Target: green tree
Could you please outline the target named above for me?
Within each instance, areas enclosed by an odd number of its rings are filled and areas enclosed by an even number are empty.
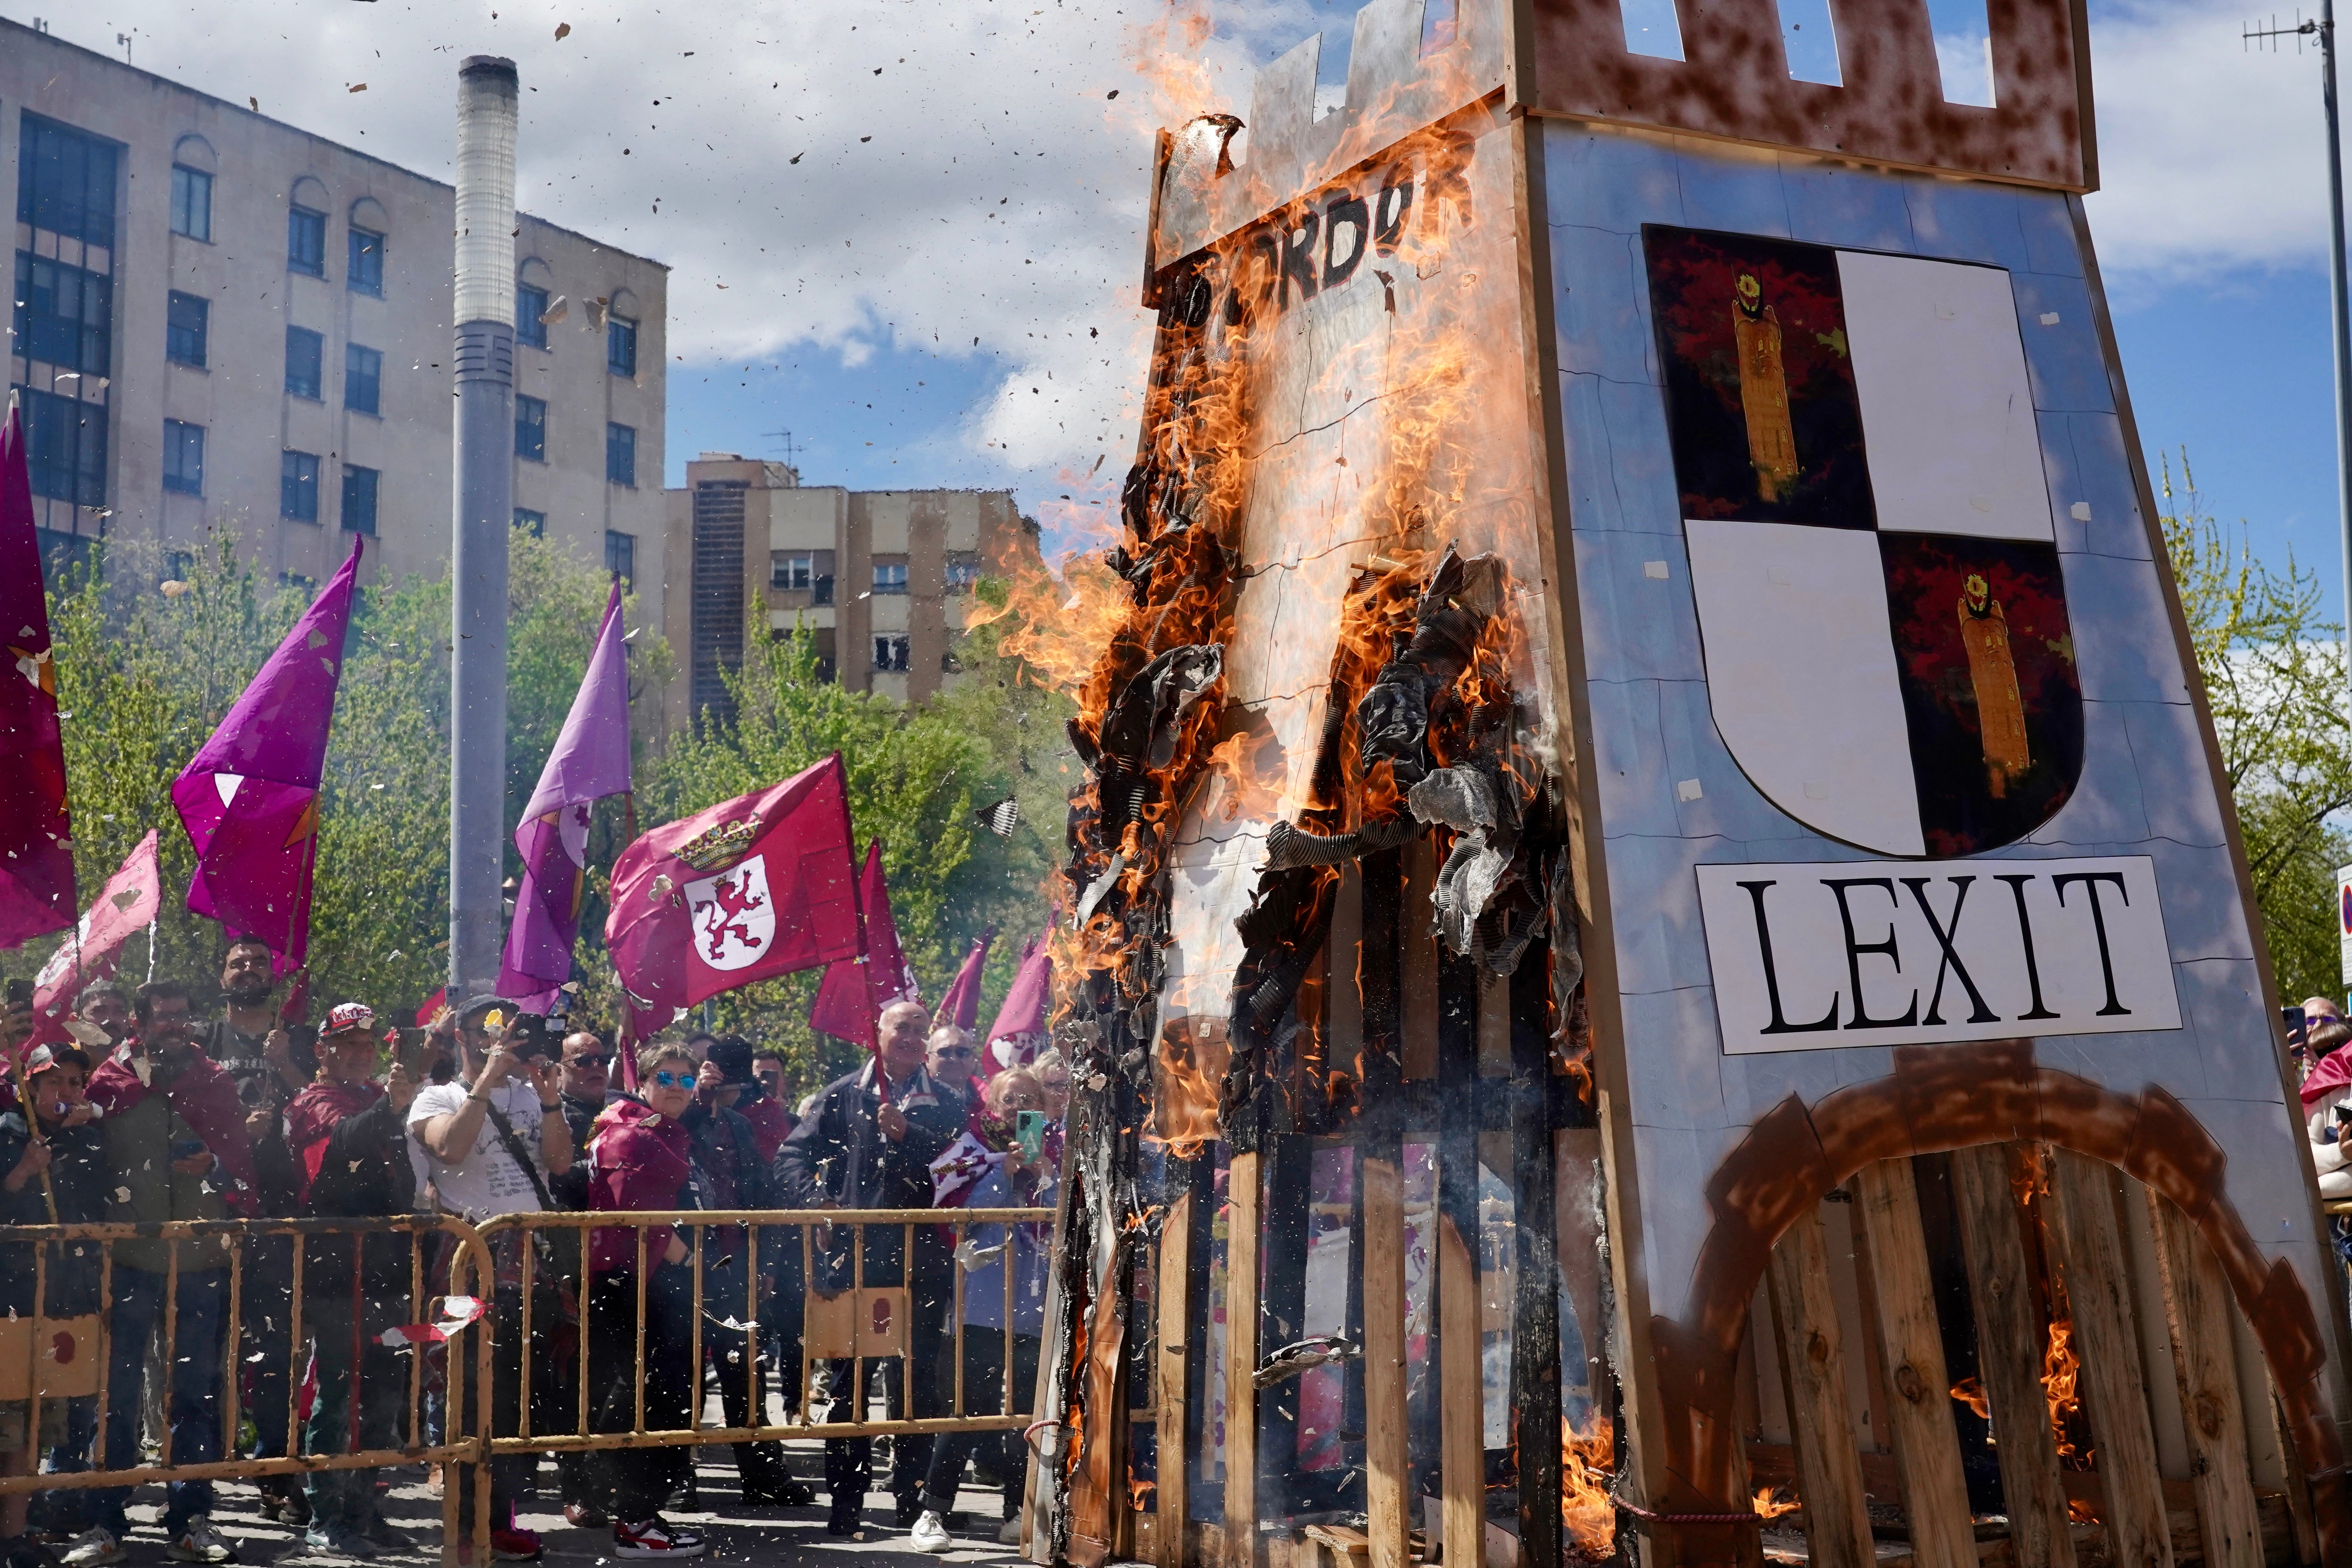
[[[67,575],[50,595],[79,888],[89,898],[149,828],[157,828],[164,895],[155,933],[154,973],[205,984],[216,975],[221,932],[184,908],[194,856],[171,805],[168,787],[310,600],[305,586],[265,586],[226,535],[216,535],[161,594],[127,586],[155,582],[154,562],[135,545]],[[395,1015],[439,987],[446,964],[449,584],[446,574],[362,589],[354,612],[325,768],[310,945],[314,1005],[357,997]],[[548,542],[511,535],[509,821],[526,799],[575,691],[605,598],[607,579]],[[632,659],[632,688],[656,690],[668,673],[668,652],[657,636],[639,635]],[[0,958],[0,973],[31,973],[56,945],[47,938]],[[122,966],[127,978],[144,978],[149,955],[135,939]],[[641,749],[652,740],[657,705],[649,703]]]
[[[2274,571],[2252,554],[2243,528],[2226,530],[2203,508],[2185,451],[2178,492],[2166,458],[2162,464],[2165,540],[2214,721],[2226,781],[2233,797],[2280,992],[2286,998],[2341,992],[2334,869],[2352,859],[2352,841],[2336,819],[2352,801],[2352,750],[2347,746],[2346,665],[2339,627],[2323,619],[2320,578],[2288,556],[2283,571]]]

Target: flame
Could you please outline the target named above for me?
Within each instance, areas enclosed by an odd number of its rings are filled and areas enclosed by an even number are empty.
[[[2069,1422],[2080,1412],[2081,1403],[2078,1388],[2080,1363],[2072,1342],[2074,1331],[2070,1319],[2059,1318],[2050,1322],[2041,1380],[2050,1413],[2057,1453],[2062,1459],[2088,1459],[2088,1454],[2080,1452],[2069,1435]]]
[[[1005,622],[998,641],[999,652],[1020,661],[1024,677],[1041,686],[1074,694],[1083,686],[1098,656],[1128,617],[1127,588],[1099,556],[1072,554],[1065,559],[1058,577],[1025,552],[992,564],[1005,586],[1005,600],[1000,605],[975,599],[966,618],[966,632]]]
[[[1566,1417],[1561,1424],[1562,1462],[1561,1510],[1563,1524],[1571,1544],[1589,1560],[1607,1559],[1615,1550],[1616,1510],[1611,1492],[1614,1458],[1613,1423],[1597,1409],[1590,1414],[1588,1430],[1580,1433]]]
[[[1227,1021],[1216,1017],[1193,1016],[1170,1019],[1161,1033],[1159,1059],[1161,1075],[1152,1110],[1152,1131],[1168,1143],[1170,1154],[1185,1159],[1197,1158],[1207,1143],[1218,1137],[1217,1114],[1220,1084],[1230,1060]]]
[[[2070,1523],[2096,1523],[2100,1521],[2098,1514],[2085,1500],[2074,1499],[2068,1501],[2068,1516]]]
[[[1979,1417],[1989,1419],[1990,1415],[1990,1402],[1979,1378],[1970,1376],[1954,1384],[1950,1391],[1950,1398],[1969,1406]]]
[[[2037,1198],[2046,1198],[2050,1194],[2050,1155],[2046,1146],[2039,1143],[2026,1143],[2016,1147],[2011,1164],[2011,1183],[2015,1202],[2022,1208],[2030,1207]]]
[[[1767,1521],[1798,1510],[1802,1505],[1793,1496],[1787,1501],[1777,1500],[1778,1488],[1763,1487],[1757,1489],[1752,1500],[1753,1511]]]
[[[1132,1511],[1138,1513],[1150,1512],[1152,1500],[1157,1489],[1155,1480],[1142,1478],[1129,1478],[1130,1503]]]

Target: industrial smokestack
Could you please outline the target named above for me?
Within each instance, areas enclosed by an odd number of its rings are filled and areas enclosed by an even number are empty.
[[[519,106],[519,74],[509,59],[478,55],[465,59],[459,70],[456,208],[456,398],[453,530],[453,611],[449,975],[451,1001],[494,989],[501,950],[506,774],[508,538],[512,520],[515,169]]]

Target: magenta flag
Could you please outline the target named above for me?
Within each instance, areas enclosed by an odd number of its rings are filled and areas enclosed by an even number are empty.
[[[498,980],[499,994],[534,1012],[543,1012],[571,974],[586,868],[586,842],[593,801],[632,789],[627,679],[620,581],[616,574],[583,679],[514,837],[525,866]]]
[[[0,635],[17,679],[0,670],[0,948],[16,948],[31,937],[73,925],[78,906],[55,673],[22,417],[12,395],[5,427],[0,427]]]
[[[666,1024],[666,1009],[693,1005],[711,995],[856,954],[861,942],[844,771],[837,752],[787,781],[664,826],[639,837],[616,858],[605,935],[615,968],[635,1011]]]
[[[975,1028],[983,970],[995,929],[992,924],[975,942],[940,1004],[936,1023],[952,1025],[968,1032]]]
[[[873,1047],[877,1044],[877,1022],[882,1010],[899,999],[919,1000],[919,988],[904,958],[889,904],[879,839],[871,842],[857,890],[865,928],[864,955],[841,958],[829,965],[811,1010],[810,1024],[813,1028]]]
[[[285,969],[299,967],[305,960],[316,855],[320,788],[363,539],[355,537],[351,555],[288,634],[173,785],[173,800],[199,858],[185,903],[192,912],[218,921],[232,932],[266,942]]]
[[[63,942],[35,978],[34,1027],[28,1044],[61,1042],[69,1037],[64,1024],[83,987],[112,973],[123,944],[136,932],[157,919],[161,900],[157,832],[151,828],[81,916],[73,933]]]
[[[979,1057],[982,1075],[1033,1059],[1045,1042],[1051,992],[1052,966],[1045,937],[1042,934],[1026,945],[1013,981],[987,1037],[987,1045]]]

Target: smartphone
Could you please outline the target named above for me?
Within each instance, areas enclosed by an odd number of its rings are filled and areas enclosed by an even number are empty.
[[[548,1026],[550,1021],[544,1015],[530,1013],[520,1014],[506,1035],[504,1044],[516,1056],[526,1059],[553,1054],[557,1042]]]
[[[1049,1120],[1045,1112],[1036,1110],[1024,1110],[1016,1113],[1015,1140],[1022,1146],[1026,1159],[1033,1163],[1042,1158],[1044,1138]]]
[[[2281,1013],[2286,1038],[2290,1047],[2299,1055],[2306,1045],[2308,1023],[2305,1010],[2299,1005],[2281,1006]]]
[[[5,981],[5,1005],[11,1008],[32,1005],[35,996],[35,982],[29,979],[12,978]]]

